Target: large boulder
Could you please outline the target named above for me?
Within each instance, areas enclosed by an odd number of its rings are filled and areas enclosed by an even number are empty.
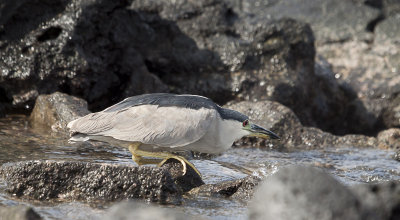
[[[388,182],[377,183],[367,184],[360,184],[352,186],[351,188],[354,194],[358,197],[361,202],[363,209],[363,219],[369,220],[378,219],[400,219],[400,181],[390,181]]]
[[[339,0],[293,0],[267,1],[249,0],[245,2],[233,1],[235,10],[242,14],[253,17],[253,20],[268,19],[292,18],[301,21],[309,23],[314,31],[318,44],[322,43],[337,42],[343,41],[354,38],[361,38],[366,39],[370,38],[368,33],[367,26],[379,16],[379,10],[366,6],[355,1]]]
[[[399,57],[400,57],[399,43],[400,29],[399,25],[400,19],[398,11],[400,5],[397,1],[375,1],[380,2],[381,16],[375,20],[371,22],[368,29],[374,34],[373,40],[366,40],[358,38],[354,38],[339,42],[335,42],[323,44],[317,47],[317,56],[323,57],[331,66],[332,70],[340,85],[347,88],[350,101],[346,104],[347,114],[343,117],[345,122],[349,123],[348,130],[353,133],[376,134],[382,129],[396,127],[400,127],[399,112],[399,105],[400,77],[399,73],[400,67]]]
[[[361,219],[361,204],[357,197],[346,187],[329,175],[315,168],[305,167],[289,167],[281,169],[275,174],[264,181],[256,191],[253,199],[250,205],[249,219],[320,219],[318,220],[327,219]]]
[[[382,142],[379,142],[377,138],[361,135],[352,135],[336,136],[317,128],[303,126],[292,110],[276,102],[270,101],[259,101],[257,102],[244,101],[240,102],[232,102],[224,106],[241,112],[249,116],[250,120],[254,123],[259,125],[276,133],[281,139],[279,140],[273,140],[250,137],[245,137],[233,143],[235,147],[256,147],[265,148],[286,149],[294,148],[303,149],[316,149],[328,147],[371,147],[375,148],[379,146],[384,148],[387,144],[382,137]]]
[[[0,45],[0,67],[1,73],[0,86],[10,104],[16,107],[31,108],[35,99],[38,95],[60,91],[80,96],[88,100],[93,108],[106,106],[120,99],[125,96],[149,92],[168,91],[167,87],[157,77],[149,72],[145,64],[145,60],[137,49],[137,45],[150,49],[143,42],[160,37],[165,40],[160,33],[145,30],[150,26],[133,11],[129,9],[129,1],[100,1],[60,0],[54,1],[40,0],[22,2],[6,7],[11,10],[2,19]],[[160,19],[158,23],[165,30],[164,34],[178,37],[183,35],[176,28]],[[185,47],[188,43],[181,42]]]
[[[26,162],[11,163],[3,164],[0,170],[1,175],[7,184],[7,192],[19,197],[31,199],[42,200],[56,199],[67,200],[93,201],[97,200],[110,201],[115,201],[132,198],[139,198],[162,203],[179,203],[183,192],[202,184],[201,178],[191,182],[178,180],[169,173],[177,173],[174,169],[182,170],[182,166],[174,166],[167,168],[161,168],[144,166],[118,165],[80,162],[52,161],[24,161]],[[187,173],[191,172],[192,178],[195,173],[193,170],[188,169]],[[192,184],[190,188],[188,184]]]
[[[194,2],[185,0],[176,2],[164,1],[104,1],[58,0],[54,2],[43,0],[38,0],[9,5],[8,15],[1,18],[3,22],[0,53],[0,67],[2,75],[0,79],[0,93],[5,95],[1,102],[17,107],[30,109],[37,95],[59,91],[81,97],[88,101],[90,110],[99,110],[127,96],[143,93],[169,91],[179,93],[193,93],[207,96],[221,104],[233,99],[246,100],[257,100],[268,99],[280,102],[293,109],[305,125],[319,126],[325,130],[331,128],[344,110],[340,104],[346,98],[341,90],[314,73],[314,59],[315,53],[313,32],[308,24],[290,19],[269,19],[251,16],[238,10],[236,6],[221,0]],[[28,7],[31,13],[25,12]]]

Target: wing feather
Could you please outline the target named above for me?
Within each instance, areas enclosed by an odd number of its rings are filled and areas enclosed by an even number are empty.
[[[132,107],[121,111],[111,112],[100,112],[91,114],[71,122],[71,131],[92,135],[99,135],[112,137],[119,140],[134,142],[141,142],[145,144],[167,147],[173,147],[184,146],[200,139],[207,131],[217,115],[216,110],[206,108],[194,109],[171,107],[161,107],[154,105],[143,105]]]

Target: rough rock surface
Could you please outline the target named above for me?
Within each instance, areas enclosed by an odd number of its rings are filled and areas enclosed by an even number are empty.
[[[389,181],[391,182],[386,182],[374,184],[361,184],[352,186],[351,188],[355,195],[358,196],[362,204],[363,210],[363,214],[362,219],[370,220],[377,219],[400,219],[400,182],[396,181]]]
[[[158,207],[154,206],[150,204],[146,204],[140,203],[136,201],[132,201],[126,202],[119,203],[115,205],[110,208],[102,219],[103,220],[122,220],[129,219],[152,220],[156,219],[161,220],[180,220],[193,219],[195,216],[189,216],[185,214],[175,210]],[[194,219],[200,219],[199,217]]]
[[[342,134],[348,132],[347,128],[343,127],[340,120],[347,111],[343,104],[347,102],[347,97],[344,91],[331,80],[315,73],[314,68],[315,49],[313,31],[306,23],[290,19],[269,18],[263,14],[247,11],[258,7],[243,7],[237,2],[226,2],[222,0],[213,0],[196,2],[184,0],[175,2],[167,1],[89,1],[73,0],[41,1],[37,0],[5,5],[11,10],[1,18],[3,24],[0,39],[0,67],[1,71],[0,86],[0,95],[4,96],[0,101],[18,107],[29,107],[38,95],[58,91],[81,97],[88,101],[90,110],[99,110],[127,96],[150,92],[170,91],[180,93],[193,93],[207,96],[221,104],[233,99],[246,100],[255,100],[268,99],[280,102],[293,109],[303,124]],[[357,16],[366,14],[366,8],[342,1],[345,6],[353,6],[347,10],[340,8],[333,13],[332,17],[342,14],[350,17],[355,10]],[[261,7],[275,12],[274,6],[283,7],[278,1],[269,7]],[[365,23],[363,17],[362,22],[357,18],[357,30]],[[259,4],[255,1],[248,1],[249,5]],[[25,12],[28,7],[31,13]]]
[[[196,187],[198,187],[204,184],[204,183],[201,177],[188,165],[186,166],[187,170],[184,176],[183,174],[182,165],[179,161],[172,159],[170,159],[164,163],[162,167],[166,168],[169,172],[176,185],[179,187],[182,192],[186,192]]]
[[[384,149],[387,149],[400,150],[400,129],[398,128],[393,128],[391,129],[385,130],[380,132],[377,137],[380,143],[380,147]]]
[[[400,162],[400,150],[397,150],[393,156],[393,160],[394,159]]]
[[[214,184],[206,184],[196,188],[192,189],[189,193],[190,195],[199,196],[197,195],[208,196],[219,196],[228,197],[245,201],[247,201],[253,196],[253,192],[256,187],[261,180],[259,177],[253,176],[249,176],[236,180],[230,181],[226,181]]]
[[[17,206],[3,207],[0,206],[0,219],[3,220],[40,220],[42,219],[39,214],[37,214],[33,208],[21,205]]]
[[[7,184],[7,191],[15,196],[33,199],[42,200],[54,199],[67,200],[96,201],[94,200],[111,201],[120,200],[130,198],[141,198],[156,202],[165,203],[172,203],[179,202],[182,192],[175,183],[167,169],[142,166],[138,167],[107,164],[100,164],[80,162],[30,161],[5,164],[1,167],[1,173]]]
[[[374,37],[370,41],[357,38],[349,39],[342,42],[334,42],[317,46],[317,57],[323,57],[331,66],[331,68],[340,85],[346,88],[350,91],[349,96],[350,101],[347,108],[349,113],[345,119],[351,126],[349,129],[357,133],[366,133],[375,134],[379,131],[386,128],[399,127],[400,123],[399,116],[400,68],[400,52],[399,48],[400,36],[400,28],[398,24],[400,23],[399,5],[398,1],[387,1],[373,1],[380,2],[377,7],[381,9],[381,16],[374,21],[371,21],[369,28]]]
[[[262,147],[281,149],[295,148],[308,149],[314,149],[328,147],[378,147],[379,143],[377,138],[360,135],[354,135],[336,136],[313,127],[303,127],[294,113],[288,108],[276,102],[268,101],[260,101],[256,102],[242,101],[244,102],[230,103],[224,106],[241,112],[249,116],[252,121],[253,122],[274,132],[282,139],[278,140],[268,140],[250,137],[245,137],[240,140],[235,142],[234,146],[246,147],[247,146],[264,148]],[[380,144],[386,146],[385,141]]]
[[[278,19],[286,17],[309,23],[314,31],[318,43],[343,41],[352,38],[368,38],[368,34],[366,28],[368,24],[379,16],[379,10],[354,2],[356,1],[336,0],[291,0],[269,1],[249,0],[244,2],[236,1],[235,9],[242,14],[248,15],[252,15],[254,20],[262,18],[267,19]]]
[[[33,110],[30,116],[30,122],[33,127],[38,127],[43,126],[48,129],[55,131],[67,131],[67,124],[71,121],[77,118],[85,115],[90,113],[87,108],[87,101],[59,92],[54,93],[49,95],[40,95],[37,99]]]
[[[249,208],[249,219],[361,219],[361,204],[357,197],[346,187],[329,175],[315,168],[303,167],[288,167],[280,170],[275,174],[264,181],[256,191]]]

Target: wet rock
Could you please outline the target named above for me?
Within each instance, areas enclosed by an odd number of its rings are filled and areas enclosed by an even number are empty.
[[[36,100],[35,106],[30,116],[30,122],[33,127],[36,128],[44,127],[46,129],[50,129],[53,131],[61,131],[68,132],[67,124],[71,121],[77,118],[85,115],[90,113],[87,108],[87,103],[85,100],[64,94],[65,93],[56,92],[49,95],[40,95]]]
[[[7,192],[19,197],[40,200],[50,200],[48,199],[91,201],[99,200],[106,201],[113,201],[131,198],[139,198],[162,203],[175,203],[180,201],[181,196],[181,192],[176,184],[167,170],[153,167],[142,166],[138,167],[126,165],[119,165],[79,162],[32,161],[4,164],[1,168],[1,173],[7,184]]]
[[[394,159],[400,162],[400,150],[397,150],[393,156],[393,160]]]
[[[150,204],[145,204],[135,201],[131,201],[129,202],[125,202],[119,203],[115,205],[110,208],[102,219],[103,220],[120,220],[131,219],[150,220],[154,219],[165,220],[178,220],[193,219],[195,216],[189,216],[176,210],[163,208],[154,206]],[[200,218],[194,218],[197,219],[202,219]]]
[[[0,215],[2,220],[40,220],[42,219],[39,214],[37,214],[33,208],[21,205],[17,206],[3,207],[0,207]]]
[[[278,140],[268,140],[250,137],[246,137],[234,143],[234,147],[255,147],[281,149],[299,148],[302,149],[315,149],[327,147],[371,147],[376,148],[379,144],[377,138],[360,135],[354,135],[336,136],[317,128],[302,126],[295,114],[288,108],[276,102],[268,101],[260,101],[256,102],[242,101],[244,102],[230,103],[224,106],[241,112],[249,116],[252,121],[253,122],[274,132],[282,139]]]
[[[249,207],[249,219],[361,219],[361,206],[356,196],[346,187],[329,175],[315,168],[305,167],[288,167],[280,170],[275,174],[264,181],[256,191],[253,199]]]
[[[396,181],[391,181],[389,182],[385,182],[373,184],[361,184],[352,186],[351,188],[354,194],[358,197],[361,202],[363,209],[363,214],[362,219],[400,219],[400,182]]]
[[[91,1],[91,2],[76,0],[70,1],[59,0],[55,1],[22,1],[9,7],[8,16],[1,16],[3,24],[0,29],[1,34],[0,41],[0,67],[1,71],[0,88],[6,92],[6,96],[13,106],[20,108],[30,107],[38,95],[61,91],[82,97],[87,100],[95,108],[100,105],[104,107],[119,100],[124,96],[149,92],[168,91],[166,85],[160,81],[158,77],[150,73],[145,64],[145,60],[132,42],[136,42],[144,48],[149,48],[143,43],[143,39],[149,40],[161,35],[144,30],[149,26],[138,17],[137,13],[129,9],[129,1]],[[178,37],[180,32],[165,22],[163,27],[171,29],[165,33]],[[163,42],[169,38],[162,36]],[[110,94],[119,94],[111,97]]]
[[[203,180],[202,180],[201,176],[199,176],[193,168],[188,165],[186,167],[187,169],[185,175],[183,175],[183,169],[182,164],[178,161],[174,159],[169,159],[164,163],[162,167],[165,167],[169,172],[171,176],[176,184],[182,190],[180,191],[186,192],[196,187],[198,187],[204,184]]]
[[[400,150],[400,129],[398,128],[393,128],[391,129],[385,130],[380,132],[377,137],[380,143],[380,148],[385,149],[389,149]]]
[[[253,176],[248,176],[241,179],[230,181],[224,181],[219,183],[213,184],[206,184],[193,189],[188,193],[195,196],[201,195],[204,196],[219,196],[228,197],[245,201],[249,201],[249,199],[253,196],[253,192],[255,188],[261,180],[259,177]]]

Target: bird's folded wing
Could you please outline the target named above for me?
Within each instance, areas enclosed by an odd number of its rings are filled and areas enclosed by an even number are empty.
[[[119,140],[128,141],[136,141],[141,143],[166,147],[173,147],[184,146],[200,139],[207,132],[217,115],[216,110],[205,108],[193,109],[174,107],[159,107],[156,105],[140,105],[117,112],[100,112],[89,115],[75,121],[71,125],[71,131],[92,135],[99,135],[112,137]]]

